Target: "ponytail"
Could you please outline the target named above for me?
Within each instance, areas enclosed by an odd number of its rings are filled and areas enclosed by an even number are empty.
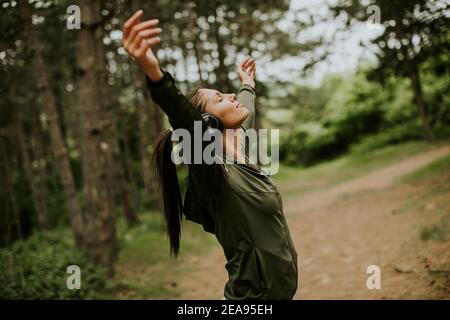
[[[179,253],[181,232],[182,206],[182,199],[177,175],[176,166],[171,157],[172,151],[172,131],[168,129],[159,134],[161,135],[156,140],[154,152],[152,160],[156,163],[156,167],[160,181],[162,191],[164,207],[164,214],[168,236],[170,241],[170,251],[173,256],[177,257]]]

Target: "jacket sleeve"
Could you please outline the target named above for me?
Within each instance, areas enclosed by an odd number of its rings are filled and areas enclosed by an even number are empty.
[[[186,129],[190,132],[191,137],[195,137],[194,132],[194,121],[202,121],[202,134],[207,130],[207,124],[202,118],[199,110],[194,107],[175,85],[175,80],[171,74],[162,68],[163,78],[157,82],[152,81],[146,76],[147,86],[151,94],[153,101],[156,102],[168,117],[171,125],[174,130],[180,128]],[[195,145],[200,141],[192,141],[191,146],[191,162],[190,166],[202,186],[204,186],[212,193],[220,191],[222,186],[220,179],[223,173],[222,165],[216,164],[207,164],[203,162],[199,164],[194,164],[194,152],[196,152]],[[202,147],[201,150],[203,155],[203,150],[209,142],[201,140]]]
[[[255,115],[255,97],[256,95],[255,90],[252,86],[248,84],[245,84],[240,87],[237,97],[238,101],[242,103],[249,111],[249,115],[248,116],[244,121],[242,125],[245,129],[249,129],[254,127]]]
[[[163,77],[159,82],[154,82],[146,76],[147,87],[151,94],[152,100],[157,103],[168,117],[171,125],[173,129],[184,128],[188,130],[192,130],[194,125],[194,121],[203,121],[200,113],[181,92],[176,86],[173,76],[167,71],[162,68],[160,69],[163,73]]]

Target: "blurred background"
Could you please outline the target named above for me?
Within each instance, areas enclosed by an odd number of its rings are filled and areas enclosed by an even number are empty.
[[[0,1],[0,97],[0,299],[221,299],[227,277],[223,254],[213,235],[205,233],[200,226],[184,221],[180,258],[171,258],[162,218],[158,183],[151,160],[153,140],[169,125],[145,88],[144,75],[127,55],[121,44],[123,22],[140,8],[146,19],[158,17],[163,31],[157,52],[161,65],[173,74],[183,92],[199,87],[209,87],[225,92],[235,92],[239,85],[234,67],[247,56],[257,59],[256,127],[280,129],[280,172],[274,176],[283,198],[284,210],[299,257],[300,281],[296,299],[431,299],[450,298],[450,62],[449,1],[373,0],[211,1],[123,0],[105,1]],[[381,290],[367,288],[367,267],[377,265],[381,271]],[[67,287],[69,265],[80,266],[81,288],[73,291]],[[183,187],[185,169],[180,167],[179,177]]]

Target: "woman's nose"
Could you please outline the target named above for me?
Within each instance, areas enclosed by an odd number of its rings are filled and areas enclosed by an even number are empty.
[[[236,94],[230,94],[230,97],[231,101],[235,101],[236,99]]]

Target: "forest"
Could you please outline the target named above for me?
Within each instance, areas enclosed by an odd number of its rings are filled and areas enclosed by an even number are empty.
[[[167,118],[151,97],[142,72],[122,47],[122,25],[139,8],[147,19],[158,18],[163,32],[156,53],[162,66],[172,74],[183,94],[199,87],[235,92],[240,87],[235,66],[247,56],[254,58],[259,68],[256,78],[256,128],[280,129],[280,172],[273,177],[280,185],[293,235],[301,256],[308,262],[308,242],[312,247],[327,243],[344,246],[350,242],[351,226],[364,218],[383,221],[375,212],[395,212],[385,217],[390,222],[379,226],[381,248],[414,238],[422,245],[424,254],[409,261],[428,259],[426,265],[400,262],[404,256],[378,256],[381,265],[392,266],[393,283],[412,270],[434,278],[432,286],[411,279],[419,298],[450,298],[450,135],[450,8],[447,0],[341,0],[337,1],[133,0],[76,1],[60,0],[0,1],[0,111],[0,299],[169,299],[180,298],[220,299],[226,274],[213,237],[189,221],[183,225],[181,258],[170,258],[162,213],[163,206],[158,179],[152,160],[155,139],[169,125]],[[316,203],[338,208],[341,201],[352,199],[365,205],[351,215],[332,218],[334,209],[323,213],[323,221],[310,213],[322,214]],[[81,290],[69,290],[66,284],[70,265],[78,265],[82,272]],[[310,285],[336,283],[316,271],[314,261],[305,266],[305,278],[313,279]],[[305,291],[299,290],[299,298],[327,298],[338,289],[309,290],[305,279]],[[390,291],[383,297],[410,298],[406,285],[404,292]],[[312,238],[312,230],[336,236],[336,239]],[[179,178],[183,191],[186,169],[179,167]],[[341,298],[351,298],[352,289],[343,286]],[[188,277],[205,288],[196,293]],[[208,254],[213,264],[196,265]],[[339,192],[341,183],[352,196]],[[385,207],[393,194],[392,207]],[[400,227],[405,220],[410,229]],[[213,272],[202,281],[202,274]],[[368,230],[360,239],[372,235]],[[329,218],[334,224],[321,223]]]

